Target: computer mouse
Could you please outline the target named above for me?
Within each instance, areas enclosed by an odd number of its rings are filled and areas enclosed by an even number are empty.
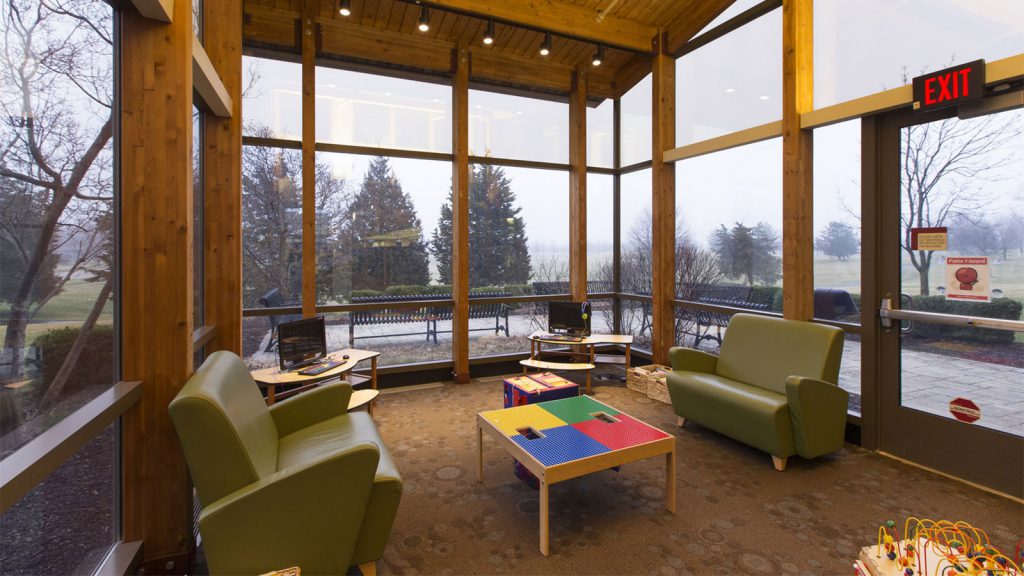
[[[343,359],[346,360],[347,360],[351,357],[348,355],[343,355]]]

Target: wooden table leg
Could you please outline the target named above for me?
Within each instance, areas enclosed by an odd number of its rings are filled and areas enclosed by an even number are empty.
[[[627,372],[630,368],[631,345],[627,343],[625,346],[625,368]]]
[[[596,345],[590,343],[589,350],[589,364],[595,365]],[[591,392],[591,374],[592,370],[587,370],[587,393],[590,394]]]
[[[276,386],[273,384],[268,384],[267,388],[268,392],[266,402],[268,406],[275,404],[275,390]]]
[[[666,508],[674,514],[676,513],[675,464],[675,450],[673,446],[673,450],[666,454],[666,485],[665,489],[666,495]]]
[[[549,556],[549,487],[547,483],[544,479],[540,479],[539,487],[540,495],[539,527],[540,535],[540,552],[545,556]]]
[[[375,355],[371,360],[371,385],[373,390],[377,390],[377,359],[378,359]],[[370,403],[367,409],[368,413],[372,416],[375,405],[377,399],[375,397]]]
[[[479,482],[483,483],[483,451],[482,428],[478,425],[477,429],[478,453],[478,458],[477,477]]]

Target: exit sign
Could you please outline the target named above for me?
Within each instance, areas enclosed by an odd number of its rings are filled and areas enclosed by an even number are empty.
[[[978,60],[913,78],[913,110],[918,111],[927,111],[943,108],[978,99],[983,97],[985,77],[985,60]]]

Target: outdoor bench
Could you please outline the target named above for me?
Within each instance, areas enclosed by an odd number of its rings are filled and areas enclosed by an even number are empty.
[[[437,344],[437,333],[450,333],[451,330],[438,331],[437,321],[453,320],[453,306],[447,303],[452,299],[451,294],[430,294],[428,295],[389,295],[352,297],[351,304],[380,303],[384,304],[406,301],[440,301],[438,305],[415,308],[380,308],[350,311],[349,343],[351,347],[356,339],[418,335],[425,334],[427,340]],[[493,330],[495,334],[502,332],[509,337],[508,318],[509,306],[503,303],[489,303],[485,304],[470,304],[469,309],[469,319],[494,318],[494,328],[470,328],[470,331]],[[386,324],[407,324],[425,322],[425,332],[415,332],[380,334],[355,336],[356,325],[364,326]],[[470,301],[480,298],[510,297],[511,292],[483,292],[469,294]]]

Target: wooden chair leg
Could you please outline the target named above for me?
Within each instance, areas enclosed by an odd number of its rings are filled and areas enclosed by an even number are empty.
[[[776,470],[781,472],[785,470],[787,459],[786,457],[780,457],[773,455],[772,456],[773,463]]]
[[[681,428],[684,426],[686,419],[680,416],[677,416],[677,426]]]
[[[374,561],[361,564],[358,567],[363,576],[376,576],[376,566]]]

